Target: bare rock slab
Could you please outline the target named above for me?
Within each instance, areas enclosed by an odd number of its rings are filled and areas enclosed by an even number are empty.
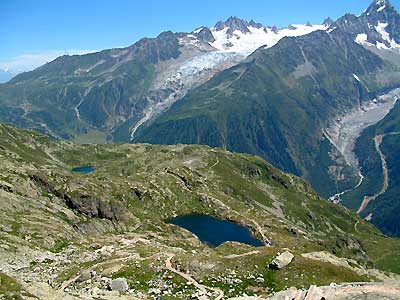
[[[272,269],[281,269],[289,265],[292,261],[294,257],[295,256],[291,253],[287,251],[286,251],[281,254],[278,254],[269,265],[269,268]]]

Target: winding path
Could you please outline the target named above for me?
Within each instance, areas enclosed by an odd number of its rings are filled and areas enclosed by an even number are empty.
[[[205,294],[207,291],[207,289],[212,291],[218,293],[217,299],[216,297],[215,300],[219,300],[223,299],[224,295],[224,293],[221,289],[212,287],[209,287],[201,284],[196,281],[193,277],[174,268],[172,264],[172,260],[175,256],[175,254],[171,253],[169,253],[166,260],[166,268],[170,271],[180,276],[189,282],[191,282],[194,286],[200,290]]]
[[[389,174],[387,166],[386,158],[382,151],[380,147],[382,143],[384,138],[389,135],[396,135],[400,134],[400,132],[393,132],[389,133],[375,136],[374,140],[375,144],[375,147],[380,157],[382,166],[383,178],[383,182],[381,190],[379,192],[372,196],[365,196],[363,201],[360,207],[357,212],[360,214],[364,211],[370,202],[375,200],[380,196],[386,193],[387,190],[389,185]]]
[[[81,270],[78,274],[62,283],[60,287],[61,292],[66,289],[66,288],[77,281],[82,275],[83,270],[88,271],[93,271],[97,268],[103,265],[106,265],[118,262],[133,260],[145,260],[152,259],[160,257],[164,253],[156,253],[150,256],[142,258],[136,254],[131,256],[121,257],[114,259],[98,263],[88,268]],[[166,253],[167,257],[165,264],[166,268],[170,271],[180,276],[189,282],[190,282],[197,288],[205,294],[207,293],[207,290],[211,290],[213,292],[217,293],[218,295],[214,300],[220,300],[224,298],[224,293],[221,289],[217,288],[211,287],[206,286],[199,283],[192,277],[188,274],[181,272],[174,268],[172,264],[172,260],[176,254],[172,253]],[[249,253],[245,255],[250,255]]]

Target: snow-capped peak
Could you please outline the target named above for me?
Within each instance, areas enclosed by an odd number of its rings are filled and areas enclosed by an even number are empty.
[[[266,27],[262,24],[258,23],[253,20],[249,22],[237,17],[230,17],[225,21],[218,21],[215,26],[210,28],[206,27],[200,27],[187,34],[181,34],[180,39],[181,44],[193,45],[207,51],[211,51],[230,52],[245,56],[249,55],[257,49],[263,46],[269,48],[277,44],[283,37],[292,37],[305,35],[317,30],[327,30],[329,27],[327,22],[321,25],[313,25],[309,22],[304,25],[290,25],[285,28],[279,29],[275,26],[270,26]]]

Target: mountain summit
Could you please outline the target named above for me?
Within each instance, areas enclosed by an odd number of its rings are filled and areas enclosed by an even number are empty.
[[[396,13],[396,10],[392,5],[389,0],[376,0],[372,2],[372,3],[364,13],[365,14],[368,16],[369,16],[372,14],[377,14],[375,13],[383,14],[387,14]]]
[[[400,48],[400,15],[388,0],[375,0],[368,8],[366,11],[359,16],[348,14],[340,18],[330,26],[330,30],[334,30],[338,29],[355,36],[356,42],[365,46],[369,45],[377,47],[380,49],[389,49]]]
[[[248,22],[235,16],[231,16],[225,21],[226,22],[222,21],[217,22],[215,26],[214,25],[215,30],[219,31],[225,29],[225,28],[229,28],[232,33],[237,30],[243,33],[250,33],[249,27],[248,29],[249,24]]]

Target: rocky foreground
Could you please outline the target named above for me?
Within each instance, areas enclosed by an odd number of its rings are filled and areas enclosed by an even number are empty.
[[[397,259],[400,248],[399,240],[386,237],[381,232],[349,210],[319,198],[307,183],[297,177],[283,173],[257,157],[232,153],[200,146],[104,145],[80,145],[56,142],[35,133],[0,125],[0,299],[153,299],[159,297],[166,300],[185,299],[226,299],[238,297],[245,299],[317,299],[328,298],[346,299],[364,294],[362,299],[396,299],[400,269]],[[167,222],[172,217],[190,213],[206,214],[236,222],[249,227],[257,238],[264,241],[265,246],[256,248],[241,244],[228,242],[216,248],[209,248],[189,232]],[[71,172],[72,167],[96,166],[95,172],[84,174]],[[356,282],[347,286],[342,282]]]

